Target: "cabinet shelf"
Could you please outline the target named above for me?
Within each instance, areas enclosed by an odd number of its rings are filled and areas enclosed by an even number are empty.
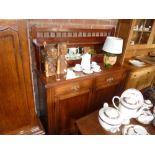
[[[130,45],[127,47],[129,50],[138,49],[143,49],[148,48],[146,49],[151,49],[155,48],[155,44],[150,45],[144,44],[136,44],[134,45]]]
[[[151,33],[151,31],[139,30],[133,30],[133,32],[136,32],[143,33],[141,32],[146,33]]]

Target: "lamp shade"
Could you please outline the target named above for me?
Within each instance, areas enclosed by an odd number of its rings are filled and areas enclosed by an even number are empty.
[[[116,37],[114,37],[108,36],[106,39],[102,49],[106,52],[114,54],[121,54],[122,52],[123,43],[123,39]]]

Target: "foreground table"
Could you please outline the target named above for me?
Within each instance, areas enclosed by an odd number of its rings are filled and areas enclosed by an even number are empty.
[[[77,126],[79,130],[80,134],[85,135],[121,135],[122,133],[121,131],[114,133],[114,134],[103,129],[99,123],[98,118],[98,111],[96,111],[92,113],[84,117],[83,117],[76,121]],[[143,126],[147,130],[149,134],[154,135],[155,135],[155,128],[152,124],[146,125],[139,123],[136,119],[132,119],[130,123],[130,124],[134,124]]]

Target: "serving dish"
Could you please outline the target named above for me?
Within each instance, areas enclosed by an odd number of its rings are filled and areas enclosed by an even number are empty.
[[[131,59],[130,61],[129,59],[129,63],[137,67],[141,67],[145,65],[145,63],[141,61],[135,59]]]
[[[154,119],[153,115],[150,110],[146,109],[144,109],[140,115],[140,116],[136,118],[138,122],[142,123],[143,124],[150,124],[153,120]]]
[[[134,125],[133,124],[125,126],[122,130],[122,134],[125,135],[149,135],[149,134],[146,129],[142,126],[138,125]]]

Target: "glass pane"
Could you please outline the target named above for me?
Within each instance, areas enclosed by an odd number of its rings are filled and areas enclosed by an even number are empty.
[[[149,38],[152,28],[154,20],[152,19],[146,19],[144,23],[143,30],[141,31],[143,31],[142,35],[140,39],[140,44],[147,44]]]
[[[147,19],[145,24],[145,28],[149,30],[147,31],[151,31],[153,24],[154,20],[152,19]]]
[[[142,31],[145,24],[145,19],[137,19],[133,28],[134,31]]]
[[[143,32],[142,36],[140,40],[140,44],[147,44],[148,38],[149,40],[150,32]]]
[[[133,33],[132,40],[131,44],[134,45],[135,44],[139,44],[140,36],[141,36],[141,32],[135,31]]]
[[[143,31],[143,28],[145,24],[145,19],[137,19],[133,28],[133,35],[131,41],[130,45],[131,44],[132,45],[136,44],[140,44],[141,43],[141,39]]]

